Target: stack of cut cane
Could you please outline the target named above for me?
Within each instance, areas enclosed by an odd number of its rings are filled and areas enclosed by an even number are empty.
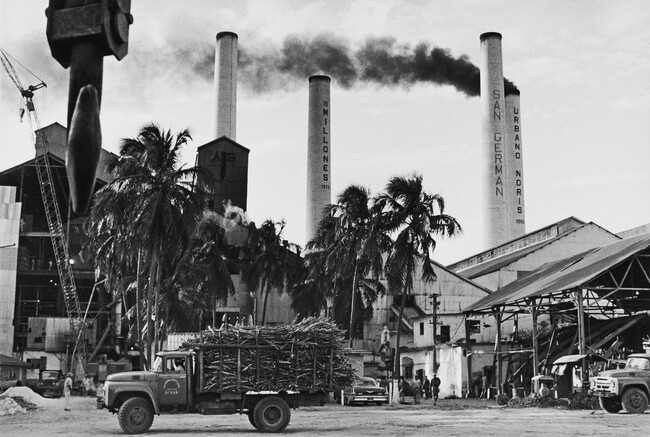
[[[182,348],[201,350],[203,373],[203,390],[231,392],[260,391],[316,391],[320,390],[333,391],[352,384],[353,378],[351,365],[343,348],[344,340],[344,331],[340,329],[329,319],[311,317],[294,324],[274,326],[239,326],[227,325],[218,330],[209,329],[184,343]]]

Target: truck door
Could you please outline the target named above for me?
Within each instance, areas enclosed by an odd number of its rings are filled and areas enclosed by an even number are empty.
[[[173,358],[169,357],[166,361],[163,372],[159,373],[159,381],[160,405],[185,405],[187,402],[187,373],[184,366],[180,366],[179,361],[185,359]]]

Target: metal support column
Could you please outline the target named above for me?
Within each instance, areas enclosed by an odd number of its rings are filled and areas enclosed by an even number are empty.
[[[531,308],[532,322],[532,339],[533,355],[532,359],[533,365],[533,376],[537,376],[539,373],[538,339],[538,333],[537,329],[538,325],[538,307],[536,301],[537,300],[533,300]]]
[[[497,333],[496,338],[495,351],[497,358],[496,362],[497,364],[496,374],[497,384],[497,392],[499,395],[502,394],[502,366],[501,347],[501,343],[502,335],[501,330],[502,316],[501,309],[494,312],[497,325]]]

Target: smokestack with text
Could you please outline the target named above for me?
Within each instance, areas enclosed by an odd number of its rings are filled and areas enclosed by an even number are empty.
[[[506,194],[506,175],[507,161],[505,142],[505,99],[502,61],[501,34],[494,32],[487,32],[480,36],[481,51],[480,78],[482,147],[483,161],[483,215],[485,242],[489,248],[503,244],[510,239],[508,205]]]
[[[507,170],[506,174],[507,180],[507,188],[508,208],[510,220],[510,228],[511,232],[510,239],[514,239],[522,236],[526,233],[525,228],[525,220],[523,170],[523,156],[521,132],[520,94],[518,90],[509,91],[505,98],[506,128],[506,154]]]
[[[325,207],[331,203],[331,151],[330,136],[331,132],[330,77],[322,75],[309,76],[308,140],[307,163],[307,187],[306,240],[309,241],[315,237]]]
[[[236,142],[236,113],[237,79],[238,43],[238,35],[232,32],[219,32],[216,36],[215,67],[214,69],[216,121],[215,132],[215,138],[226,136]]]

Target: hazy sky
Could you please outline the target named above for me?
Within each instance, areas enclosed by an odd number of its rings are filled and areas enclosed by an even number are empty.
[[[184,155],[189,166],[194,163],[196,148],[214,138],[212,65],[216,32],[229,30],[239,34],[239,47],[258,69],[240,71],[236,141],[250,149],[248,213],[257,224],[267,218],[287,220],[286,238],[304,246],[308,75],[318,72],[332,75],[331,103],[332,185],[333,198],[349,184],[362,184],[377,194],[391,176],[421,173],[427,190],[443,195],[448,213],[458,218],[465,231],[460,237],[440,242],[434,256],[445,265],[484,250],[482,233],[480,101],[451,86],[422,81],[389,86],[362,79],[345,69],[303,63],[292,68],[305,76],[273,74],[284,49],[323,44],[351,56],[370,43],[391,47],[395,53],[410,53],[421,43],[447,50],[448,58],[480,65],[480,34],[491,30],[502,33],[504,75],[520,89],[527,233],[571,215],[617,232],[650,222],[650,14],[647,0],[448,0],[444,1],[370,0],[349,1],[213,0],[133,0],[129,53],[121,62],[105,57],[102,121],[104,148],[117,153],[120,138],[135,136],[144,123],[155,122],[175,132],[189,126],[194,139]],[[0,45],[49,85],[46,92],[38,91],[35,99],[43,126],[57,121],[65,126],[68,73],[50,56],[45,34],[47,1],[0,1]],[[1,75],[2,170],[33,157],[26,123],[19,123],[20,96],[4,71]]]

